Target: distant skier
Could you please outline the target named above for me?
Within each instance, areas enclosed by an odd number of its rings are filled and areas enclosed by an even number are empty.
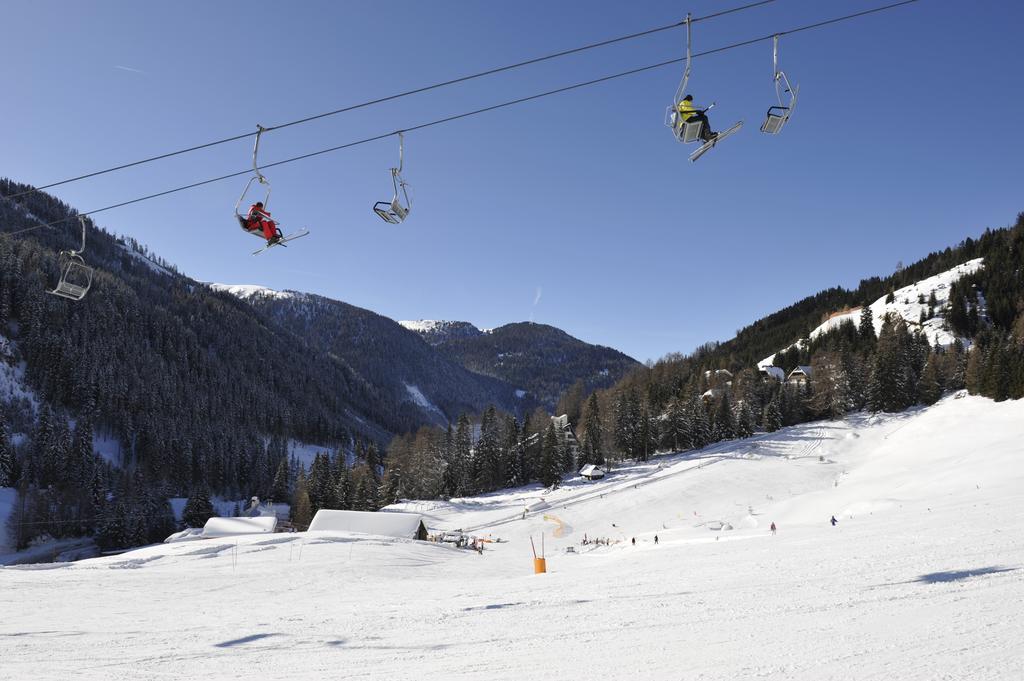
[[[635,546],[636,542],[635,537],[633,537],[631,541],[632,545]]]
[[[655,545],[658,545],[659,541],[659,539],[657,535],[654,536],[654,541]]]
[[[770,526],[770,530],[772,535],[775,535],[777,530],[776,524],[773,521]]]
[[[833,527],[837,525],[838,521],[835,517],[834,515],[833,515],[830,520],[830,522]]]

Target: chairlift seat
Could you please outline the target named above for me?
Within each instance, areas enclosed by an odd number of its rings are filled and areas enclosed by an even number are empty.
[[[790,107],[773,106],[767,111],[766,119],[761,127],[761,131],[767,134],[778,134],[789,120],[790,111]]]
[[[704,125],[703,121],[692,121],[683,123],[681,128],[680,141],[684,143],[692,143],[700,140]]]
[[[377,215],[390,224],[398,224],[402,222],[408,214],[409,210],[400,204],[397,197],[391,202],[381,201],[376,203],[373,208]]]
[[[56,287],[49,293],[76,301],[82,300],[90,289],[94,273],[94,269],[86,265],[80,256],[73,252],[61,252],[60,257],[60,278]]]

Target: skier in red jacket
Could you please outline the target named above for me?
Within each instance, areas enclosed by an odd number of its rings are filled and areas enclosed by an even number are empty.
[[[246,220],[247,229],[251,231],[262,230],[264,236],[269,243],[275,243],[281,239],[282,235],[275,222],[270,219],[270,213],[265,210],[263,202],[257,202],[250,207]]]

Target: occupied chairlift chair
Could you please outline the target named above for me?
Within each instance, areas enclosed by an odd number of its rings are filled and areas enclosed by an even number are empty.
[[[394,191],[393,198],[390,203],[385,201],[378,201],[373,208],[374,212],[386,222],[396,224],[402,223],[412,209],[407,189],[407,184],[401,176],[404,162],[404,139],[402,131],[398,133],[400,144],[400,162],[398,168],[391,168]],[[399,199],[404,197],[404,205]]]
[[[262,233],[258,230],[252,231],[247,225],[247,214],[243,215],[240,210],[246,196],[255,181],[267,188],[262,202],[267,209],[271,193],[271,186],[269,182],[262,174],[258,166],[258,152],[261,136],[266,129],[260,125],[256,125],[258,129],[253,150],[253,164],[254,174],[248,181],[236,204],[234,211],[240,226],[246,233],[253,234],[262,237]]]
[[[685,23],[687,36],[686,57],[686,64],[683,76],[673,99],[673,104],[666,108],[665,124],[672,129],[674,135],[679,142],[686,143],[692,143],[700,140],[703,125],[703,121],[683,121],[679,114],[679,106],[685,96],[691,69],[691,15],[687,14]],[[708,109],[714,106],[713,103]]]
[[[82,300],[90,289],[94,273],[94,269],[86,265],[81,255],[85,247],[86,224],[84,216],[78,215],[82,230],[82,244],[80,249],[61,251],[58,256],[59,280],[55,288],[47,292],[55,295],[77,301]]]
[[[792,87],[785,73],[778,68],[778,49],[779,35],[774,35],[773,40],[773,61],[774,81],[778,104],[769,108],[764,122],[761,127],[761,131],[767,134],[778,134],[786,124],[794,111],[800,86]],[[783,105],[783,93],[789,94],[789,104]]]

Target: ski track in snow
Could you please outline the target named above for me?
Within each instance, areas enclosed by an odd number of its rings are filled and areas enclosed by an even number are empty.
[[[554,492],[536,486],[460,500],[407,502],[395,508],[425,512],[430,528],[479,527],[478,534],[502,538],[479,555],[438,544],[343,534],[267,536],[152,546],[115,556],[37,569],[0,569],[0,679],[68,679],[211,678],[462,679],[769,679],[844,680],[1024,679],[1024,619],[1018,614],[1024,597],[1024,401],[997,403],[978,397],[949,398],[932,407],[895,415],[853,415],[841,421],[813,423],[615,469],[603,482],[570,481]],[[539,546],[544,531],[548,574],[532,575],[531,535]],[[619,541],[609,546],[580,545],[583,534]],[[556,517],[564,537],[552,537]],[[733,531],[710,531],[723,522]],[[778,536],[765,529],[774,520]]]

